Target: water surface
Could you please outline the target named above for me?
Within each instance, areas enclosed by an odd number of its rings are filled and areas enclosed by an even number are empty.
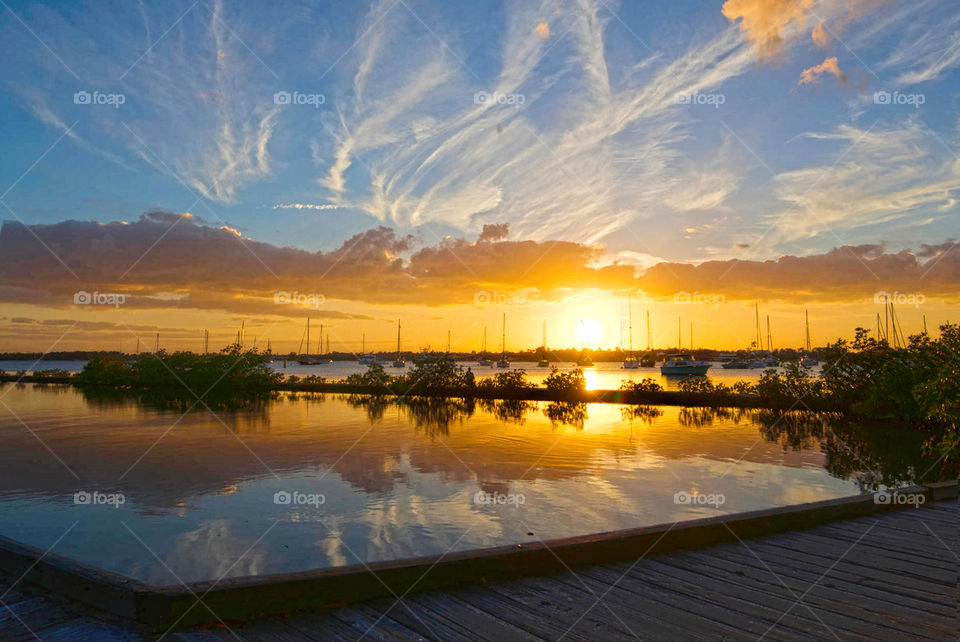
[[[824,437],[765,425],[756,411],[629,407],[612,404],[573,405],[353,398],[347,396],[278,394],[273,402],[184,412],[184,401],[91,397],[70,386],[7,384],[0,393],[0,534],[70,557],[157,584],[320,568],[586,534],[857,494],[864,483],[855,461],[838,474],[830,465],[842,450],[834,443],[825,455]],[[75,503],[84,492],[123,496],[123,503]],[[504,504],[477,503],[478,499],[503,498]],[[286,493],[306,503],[282,503]]]

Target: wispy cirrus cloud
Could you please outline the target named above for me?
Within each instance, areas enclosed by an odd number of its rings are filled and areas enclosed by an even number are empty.
[[[383,13],[379,3],[357,29],[366,34],[358,45],[353,100],[338,106],[337,120],[328,123],[334,148],[321,181],[335,202],[355,202],[376,219],[403,226],[438,222],[464,230],[477,230],[485,222],[508,219],[516,232],[530,238],[573,238],[587,242],[599,241],[628,223],[659,214],[722,206],[741,180],[732,169],[711,174],[686,162],[674,145],[685,138],[684,124],[690,115],[675,105],[676,94],[714,88],[751,68],[755,60],[733,28],[670,61],[634,43],[647,61],[614,78],[606,34],[615,19],[603,2],[546,0],[538,4],[510,3],[498,52],[500,64],[494,74],[475,72],[454,39],[454,53],[424,35],[425,28],[406,11]],[[394,39],[418,43],[408,51],[384,45]],[[403,75],[392,71],[402,56]],[[683,189],[694,181],[700,188]]]

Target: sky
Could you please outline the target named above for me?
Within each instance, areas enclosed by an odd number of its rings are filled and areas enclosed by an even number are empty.
[[[0,219],[0,350],[134,349],[136,342],[196,350],[209,330],[212,345],[224,345],[239,329],[280,351],[298,350],[306,322],[323,323],[333,350],[394,347],[399,319],[406,349],[444,346],[449,329],[455,350],[479,349],[485,327],[496,350],[506,314],[507,349],[537,346],[546,320],[549,345],[601,347],[629,344],[646,347],[648,311],[651,340],[657,346],[684,344],[698,347],[746,348],[756,335],[755,318],[770,316],[774,346],[801,346],[807,310],[815,344],[851,336],[856,325],[872,327],[886,295],[894,302],[906,334],[958,318],[960,147],[960,14],[950,0],[676,0],[671,2],[582,0],[453,3],[406,0],[336,3],[297,2],[31,3],[7,0],[0,15]]]

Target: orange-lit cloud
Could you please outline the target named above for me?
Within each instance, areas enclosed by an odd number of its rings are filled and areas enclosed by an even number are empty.
[[[647,270],[640,278],[641,287],[649,294],[668,298],[678,292],[704,292],[722,294],[729,300],[780,300],[790,302],[841,302],[858,303],[871,302],[874,294],[881,291],[895,291],[922,294],[928,299],[940,297],[955,301],[960,295],[960,243],[949,241],[938,245],[923,245],[917,252],[886,253],[880,245],[843,246],[822,254],[801,257],[783,256],[775,260],[761,261],[746,261],[740,260],[710,261],[697,265],[677,263],[661,263]]]
[[[534,29],[535,34],[543,40],[547,40],[550,36],[551,33],[550,28],[548,23],[544,22],[538,23]]]
[[[124,310],[210,310],[269,316],[370,319],[360,313],[340,310],[336,301],[378,305],[472,305],[477,291],[496,289],[527,292],[528,300],[558,301],[580,290],[602,290],[620,295],[642,291],[655,298],[670,298],[680,291],[723,293],[727,300],[775,299],[780,300],[841,301],[864,300],[880,289],[921,292],[927,297],[955,298],[960,288],[960,244],[950,241],[938,246],[922,246],[918,252],[887,253],[878,245],[842,247],[823,254],[766,261],[725,260],[702,263],[660,263],[644,271],[635,266],[619,263],[601,265],[605,252],[601,247],[563,241],[508,240],[506,225],[487,225],[476,241],[448,237],[434,245],[418,247],[414,238],[397,236],[393,230],[381,226],[356,235],[329,252],[312,252],[255,241],[186,218],[171,228],[169,213],[151,213],[127,224],[71,221],[28,228],[18,223],[6,223],[0,231],[0,301],[49,308],[79,310],[72,296],[78,290],[125,293]],[[321,306],[276,304],[273,296],[279,292],[322,294],[326,301]],[[80,279],[76,278],[34,237],[35,233]]]
[[[813,5],[813,0],[727,0],[722,7],[722,14],[732,22],[740,21],[740,30],[754,45],[758,55],[764,59],[778,55],[787,40],[791,29],[802,27],[806,24],[808,15]]]
[[[825,27],[825,23],[822,19],[813,29],[811,36],[814,43],[821,47],[825,47],[829,44],[830,38],[829,33]]]
[[[808,25],[813,19],[818,20],[810,34],[814,44],[825,48],[832,38],[836,38],[847,25],[884,4],[887,0],[827,0],[816,6],[813,0],[727,0],[722,7],[722,14],[734,24],[739,20],[740,30],[754,46],[757,55],[762,58],[771,58],[779,55],[788,41],[805,33]]]
[[[809,68],[802,71],[798,85],[811,84],[817,84],[823,74],[830,74],[836,77],[840,84],[844,84],[847,79],[846,74],[840,69],[837,57],[831,57],[826,59],[818,65]]]

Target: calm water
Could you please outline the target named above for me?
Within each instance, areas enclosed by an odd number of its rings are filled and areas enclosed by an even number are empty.
[[[659,367],[623,370],[619,363],[599,362],[593,367],[583,369],[589,389],[618,389],[623,380],[639,381],[649,377],[669,390],[677,390],[678,377],[662,377]],[[288,375],[317,375],[333,381],[344,378],[348,375],[365,372],[367,367],[355,361],[343,361],[313,366],[303,366],[293,361],[288,361],[285,367],[283,361],[275,361],[272,365],[278,371]],[[35,365],[34,361],[0,361],[0,369],[12,374],[22,369],[30,372],[36,369],[61,369],[73,372],[81,371],[85,361],[45,361]],[[739,380],[757,382],[764,369],[738,370],[723,370],[717,362],[709,371],[708,378],[715,382],[722,382],[730,385]],[[536,362],[513,362],[510,369],[522,369],[526,371],[528,380],[539,385],[551,368],[538,368]],[[478,378],[491,376],[503,370],[490,367],[481,367],[472,362],[459,362],[462,367],[471,367]],[[412,367],[412,363],[405,369],[394,368],[387,362],[384,366],[388,374],[399,374]],[[553,364],[565,371],[576,369],[575,364],[569,362]],[[819,372],[819,365],[811,371]]]
[[[413,400],[400,403],[326,395],[286,395],[249,409],[187,412],[129,399],[92,399],[70,386],[7,385],[0,388],[0,534],[46,549],[56,543],[54,552],[158,584],[300,570],[392,559],[634,527],[850,495],[859,492],[855,463],[842,472],[846,479],[830,474],[822,440],[800,431],[765,428],[754,411],[708,411],[682,408],[632,409],[616,405],[490,404]],[[478,491],[503,499],[504,504],[478,504]],[[76,503],[75,493],[101,493],[92,503]]]

